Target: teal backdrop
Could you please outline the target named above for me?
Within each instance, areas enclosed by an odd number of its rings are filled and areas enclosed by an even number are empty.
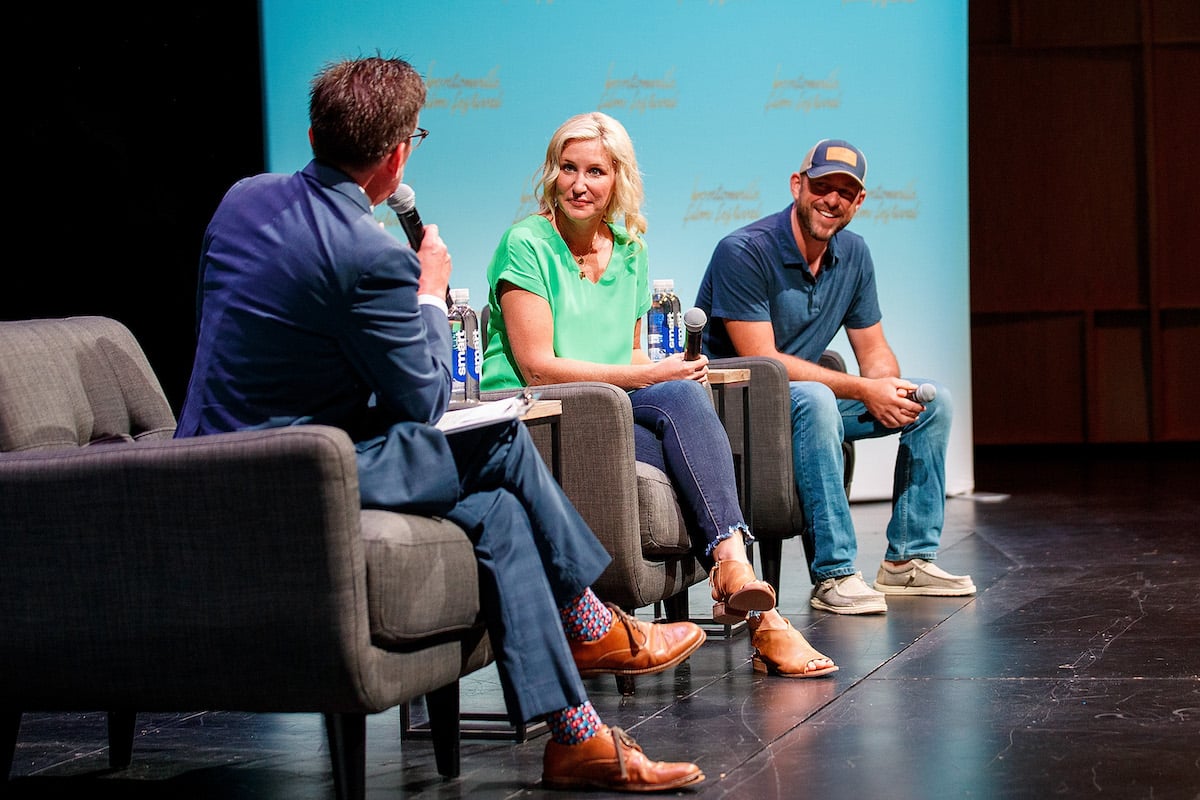
[[[454,286],[467,288],[476,308],[487,298],[485,269],[498,238],[509,224],[535,210],[531,183],[553,129],[572,114],[599,109],[621,120],[634,140],[645,182],[651,279],[670,278],[688,308],[714,246],[726,232],[791,203],[788,181],[809,146],[822,137],[848,138],[868,155],[867,200],[850,228],[865,236],[876,262],[886,332],[906,375],[939,378],[955,392],[956,419],[948,463],[948,494],[974,491],[969,326],[967,119],[967,0],[441,0],[434,2],[355,0],[261,0],[266,162],[271,171],[292,172],[308,162],[307,95],[310,78],[329,60],[376,54],[405,58],[421,72],[430,88],[420,124],[432,132],[405,169],[423,221],[437,224],[454,257]],[[889,498],[896,437],[861,444],[853,499]],[[402,240],[404,235],[385,207],[376,214]],[[843,334],[833,345],[850,356]]]

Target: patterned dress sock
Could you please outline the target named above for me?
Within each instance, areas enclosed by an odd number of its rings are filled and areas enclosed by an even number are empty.
[[[565,608],[559,609],[567,639],[574,641],[594,641],[604,636],[611,628],[613,616],[611,611],[591,590],[587,588]]]
[[[559,711],[550,713],[546,717],[551,738],[558,744],[568,745],[581,744],[596,735],[602,724],[600,718],[590,702],[590,700],[579,706],[565,708]]]

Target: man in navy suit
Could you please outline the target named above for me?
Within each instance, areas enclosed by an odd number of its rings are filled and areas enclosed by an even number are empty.
[[[598,601],[589,587],[611,560],[549,473],[521,422],[505,422],[447,436],[432,425],[446,411],[450,390],[450,341],[445,302],[452,261],[435,225],[427,225],[418,251],[401,242],[374,220],[374,207],[396,191],[408,159],[427,133],[417,126],[426,86],[404,60],[369,57],[332,64],[317,75],[311,86],[309,137],[315,159],[293,175],[266,174],[244,179],[228,190],[203,237],[198,296],[198,347],[176,436],[190,436],[265,426],[317,423],[345,428],[356,444],[363,505],[446,517],[468,531],[479,561],[481,600],[493,642],[510,717],[516,722],[546,718],[552,734],[544,755],[543,783],[551,787],[644,791],[676,788],[704,780],[696,764],[650,761],[627,734],[603,725],[587,698],[579,673],[646,674],[679,664],[704,641],[704,633],[692,623],[654,625],[636,620]]]

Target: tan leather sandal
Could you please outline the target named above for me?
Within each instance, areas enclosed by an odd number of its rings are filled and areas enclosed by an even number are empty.
[[[749,611],[767,611],[774,608],[776,603],[776,593],[769,583],[756,578],[752,567],[749,563],[736,561],[716,561],[710,572],[709,581],[714,602],[712,618],[716,622],[722,624],[733,624],[745,619]]]
[[[754,649],[752,660],[754,671],[791,678],[812,678],[830,674],[840,669],[828,657],[813,648],[801,633],[794,628],[785,617],[786,629],[762,629],[752,624],[751,642]],[[822,662],[828,662],[828,666],[813,666]]]

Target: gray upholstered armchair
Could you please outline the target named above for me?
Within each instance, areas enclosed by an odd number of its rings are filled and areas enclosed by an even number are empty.
[[[634,455],[632,406],[625,390],[603,382],[576,382],[535,387],[543,399],[561,400],[563,409],[560,423],[561,479],[564,490],[614,560],[593,586],[600,598],[631,610],[673,599],[682,606],[668,605],[668,616],[679,619],[687,617],[685,590],[707,577],[706,570],[692,554],[692,547],[674,491],[664,473],[636,462]],[[551,452],[549,427],[530,427],[530,434],[548,460]],[[482,399],[499,399],[513,392],[487,392]]]
[[[710,362],[714,368],[748,368],[752,372],[750,397],[752,488],[751,496],[753,531],[757,541],[756,548],[763,578],[779,590],[783,540],[797,536],[801,537],[808,564],[812,559],[812,542],[805,533],[804,516],[795,487],[792,454],[790,402],[786,369],[781,362],[771,358],[751,357],[715,359]],[[741,455],[743,438],[740,407],[736,407],[727,414],[727,426],[735,453]],[[854,443],[843,443],[845,492],[849,495],[855,462]],[[845,372],[846,364],[838,352],[827,349],[819,361],[821,366]]]
[[[604,382],[576,382],[537,386],[541,399],[563,401],[560,423],[561,481],[564,491],[614,560],[593,585],[598,596],[629,611],[663,603],[668,619],[687,619],[687,588],[707,578],[707,570],[693,554],[685,520],[668,477],[656,468],[635,462],[632,406],[626,391]],[[549,462],[551,455],[551,436],[545,425],[529,429],[533,439]],[[480,313],[481,339],[487,341],[488,309],[485,304]],[[514,391],[483,392],[482,400],[494,400],[513,395]],[[632,691],[631,681],[617,680],[623,691]]]
[[[126,328],[109,318],[81,318],[0,322],[0,675],[0,758],[8,774],[24,711],[103,710],[110,714],[110,762],[118,768],[129,765],[137,710],[216,710],[322,713],[325,717],[338,798],[363,798],[365,716],[427,695],[439,772],[458,774],[458,678],[493,658],[479,619],[473,547],[461,530],[446,521],[360,508],[354,450],[346,433],[331,427],[305,426],[173,440],[174,416],[140,347]]]

